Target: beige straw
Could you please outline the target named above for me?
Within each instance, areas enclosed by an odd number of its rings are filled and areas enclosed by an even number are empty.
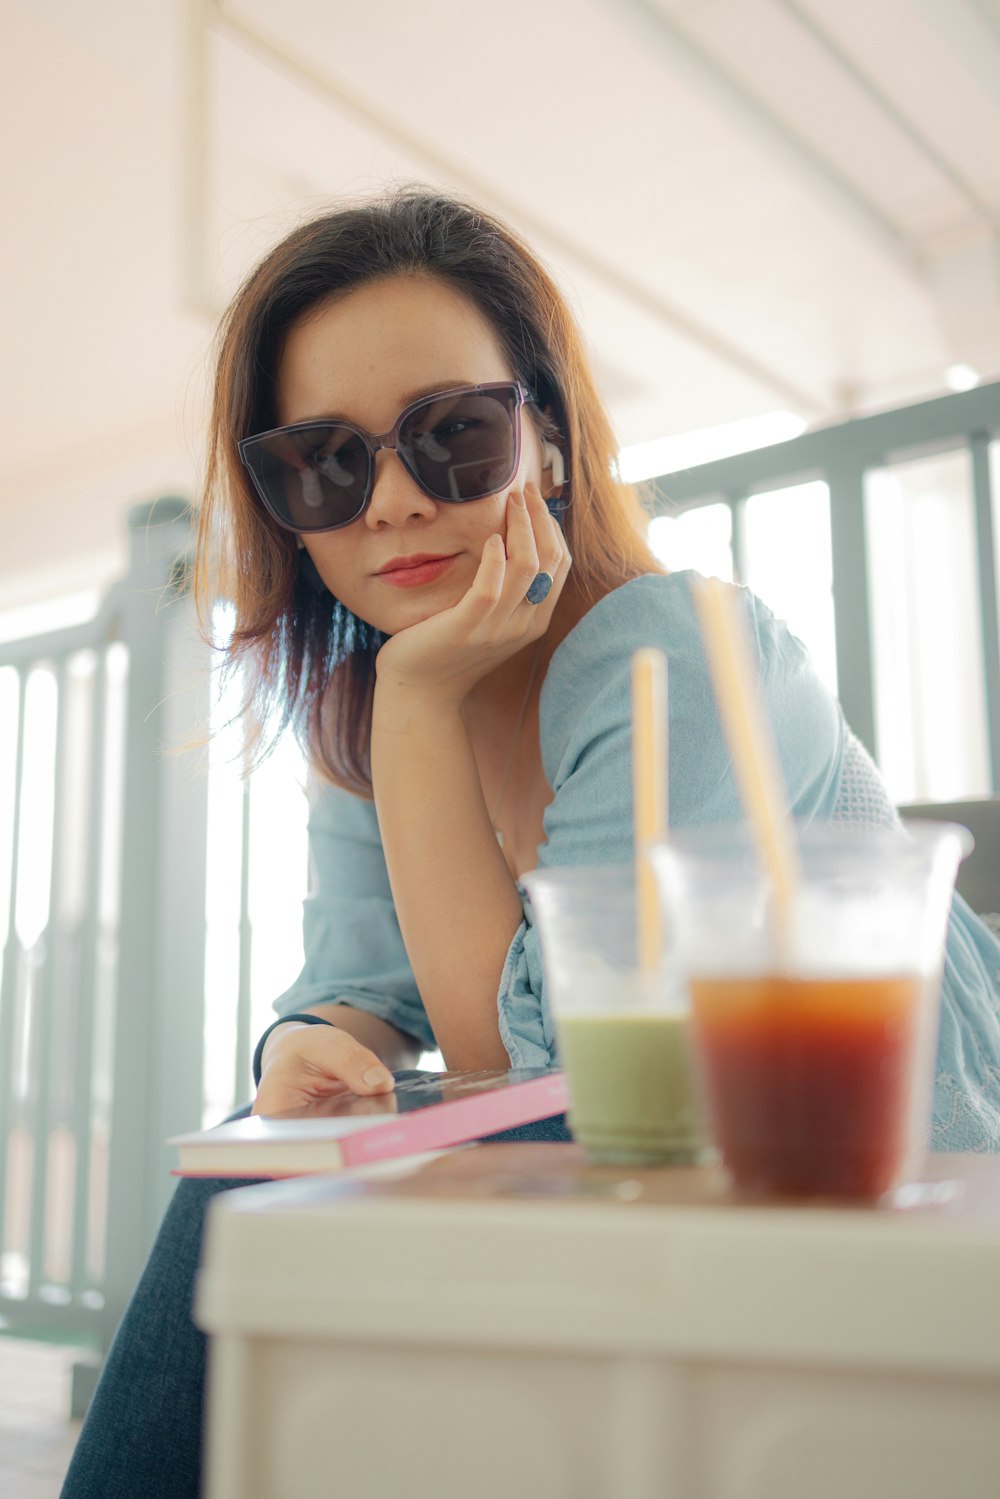
[[[737,590],[715,578],[692,586],[721,718],[744,808],[775,887],[775,937],[780,950],[788,947],[792,898],[800,878],[799,861],[777,756],[761,697],[755,686],[756,674],[746,628],[740,612]]]
[[[648,974],[658,966],[662,949],[663,937],[657,886],[651,858],[652,844],[665,838],[667,826],[667,662],[663,651],[645,647],[635,652],[632,659],[633,769],[634,844],[635,848],[639,968]]]

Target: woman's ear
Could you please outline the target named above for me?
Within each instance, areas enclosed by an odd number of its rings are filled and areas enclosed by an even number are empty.
[[[557,395],[551,381],[542,373],[537,371],[528,383],[538,392],[536,404],[541,420],[538,425],[541,457],[543,497],[550,512],[559,520],[571,501],[566,470],[566,460],[559,440],[565,429],[565,417],[561,400]],[[547,481],[546,470],[550,476]]]

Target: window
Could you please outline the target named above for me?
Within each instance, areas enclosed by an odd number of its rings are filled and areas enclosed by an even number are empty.
[[[828,486],[816,481],[753,495],[744,505],[745,582],[806,646],[818,675],[836,696],[837,677]]]
[[[707,576],[716,576],[732,582],[733,574],[731,512],[727,504],[717,503],[688,510],[677,516],[657,516],[650,522],[648,534],[650,547],[659,560],[672,571],[695,570]]]
[[[896,801],[947,800],[990,793],[990,778],[985,719],[983,662],[970,458],[965,450],[922,458],[870,471],[866,484],[866,525],[868,537],[878,759],[891,794]]]

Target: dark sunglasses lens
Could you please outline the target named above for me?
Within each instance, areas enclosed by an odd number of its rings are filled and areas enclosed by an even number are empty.
[[[291,529],[307,532],[348,524],[362,512],[371,462],[365,445],[354,431],[326,423],[257,439],[245,449],[246,459],[274,516]]]
[[[399,435],[400,449],[421,485],[431,494],[443,500],[458,502],[480,498],[502,489],[513,478],[517,461],[516,393],[513,389],[494,392],[469,392],[433,398],[422,404],[402,424]]]

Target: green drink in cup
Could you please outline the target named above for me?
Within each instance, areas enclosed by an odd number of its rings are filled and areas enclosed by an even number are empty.
[[[681,1015],[629,1013],[618,1015],[566,1016],[560,1026],[562,1061],[571,1083],[571,1129],[593,1159],[612,1163],[691,1163],[701,1158],[702,1142],[697,1104],[691,1082],[688,1054],[688,1021]]]
[[[667,830],[667,661],[662,651],[648,647],[635,652],[631,661],[635,864],[536,871],[524,878],[539,930],[549,1006],[554,1019],[558,1048],[570,1088],[570,1128],[593,1160],[617,1164],[694,1164],[706,1157],[707,1140],[690,1060],[690,1009],[687,991],[674,969],[665,936],[661,897],[650,855]]]
[[[635,868],[629,865],[537,870],[524,878],[541,944],[547,998],[555,1027],[559,1055],[570,1089],[570,1129],[594,1161],[621,1164],[694,1164],[706,1158],[707,1136],[690,1058],[690,1009],[686,986],[675,972],[667,946],[653,968],[640,965]]]

